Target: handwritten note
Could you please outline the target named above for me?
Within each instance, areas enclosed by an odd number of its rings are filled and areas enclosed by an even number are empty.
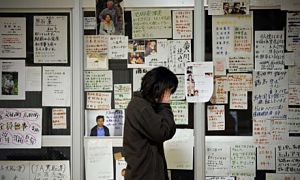
[[[288,121],[289,129],[289,133],[300,133],[300,108],[289,108]]]
[[[230,56],[229,59],[229,72],[251,72],[253,69],[253,61],[251,57],[247,56]]]
[[[86,179],[101,180],[113,179],[113,159],[112,144],[112,140],[110,139],[104,139],[100,138],[94,139],[85,138],[85,169]]]
[[[259,145],[263,145],[270,144],[271,138],[270,139],[271,133],[271,122],[270,120],[262,119],[256,120],[258,119],[253,119],[253,133],[254,143]]]
[[[268,71],[270,72],[264,71],[257,71],[253,73],[253,98],[252,96],[253,104],[253,118],[258,119],[287,119],[288,107],[288,82],[287,71]]]
[[[170,40],[169,43],[170,50],[169,67],[170,70],[177,74],[183,74],[184,72],[186,63],[187,63],[192,61],[191,56],[191,41],[189,40]]]
[[[169,41],[166,39],[149,39],[145,41],[145,65],[149,67],[165,66],[166,67],[168,66],[169,62],[168,63],[170,51],[169,45]]]
[[[215,76],[214,78],[215,84],[214,88],[215,98],[214,104],[227,104],[228,102],[228,85],[227,76]]]
[[[247,91],[230,91],[230,109],[248,109],[248,98]]]
[[[299,161],[300,163],[300,153],[299,148],[300,150],[300,144],[281,144],[276,146],[276,172],[279,173],[292,173],[299,174],[300,172]]]
[[[300,179],[300,174],[287,174],[271,173],[266,173],[266,180],[284,180],[282,179],[287,180],[296,180]]]
[[[286,38],[286,49],[289,51],[300,51],[300,30],[300,13],[298,12],[287,12]]]
[[[208,127],[208,131],[213,131],[218,130],[216,131],[225,130],[225,109],[224,105],[210,105],[208,106],[207,107],[207,111]]]
[[[42,105],[45,106],[70,106],[71,97],[70,93],[71,89],[71,71],[70,67],[47,66],[43,66],[43,82],[42,101]]]
[[[235,27],[234,30],[234,51],[237,52],[251,52],[252,46],[252,28],[250,27]]]
[[[271,120],[271,136],[272,144],[278,144],[283,143],[287,141],[289,137],[288,130],[287,120]]]
[[[260,170],[275,170],[275,147],[271,146],[267,145],[269,146],[263,145],[259,145],[257,148],[257,169]]]
[[[34,63],[68,63],[68,45],[67,47],[68,39],[68,30],[67,26],[68,26],[67,16],[34,16],[33,48],[34,54]]]
[[[3,100],[25,100],[25,91],[26,87],[25,74],[25,60],[0,60],[0,76],[1,82],[0,87],[0,99]]]
[[[111,91],[113,90],[113,86],[112,71],[110,70],[108,71],[84,71],[84,77],[85,87],[85,91]]]
[[[113,36],[109,36],[108,39],[108,58],[111,59],[127,59],[128,57],[128,36],[115,35]]]
[[[178,125],[182,125],[183,124],[188,125],[188,103],[185,101],[171,101],[171,105],[174,116],[175,123]]]
[[[284,70],[284,32],[282,31],[255,31],[255,70],[258,71],[275,71]]]
[[[185,76],[183,75],[176,75],[178,80],[178,86],[174,94],[172,94],[171,99],[172,100],[184,100],[185,98]]]
[[[87,70],[91,70],[108,69],[108,54],[107,56],[108,48],[108,36],[102,35],[85,35],[84,38],[84,45],[85,69]]]
[[[66,108],[53,108],[52,111],[52,128],[55,129],[67,129],[67,123],[66,121],[67,117],[66,113]]]
[[[206,146],[206,176],[229,176],[230,174],[230,146],[228,145],[207,143]]]
[[[235,146],[231,146],[231,175],[234,176],[250,176],[255,177],[256,173],[256,150],[254,145],[233,145]]]
[[[173,39],[192,39],[193,37],[193,12],[191,11],[185,10],[187,11],[172,11],[173,21]]]
[[[171,10],[164,10],[146,9],[144,10],[135,10],[131,11],[132,19],[132,37],[133,39],[137,39],[142,38],[142,39],[149,38],[171,38],[172,36],[172,25]]]
[[[252,91],[252,86],[253,82],[252,78],[252,74],[248,73],[228,73],[227,76],[229,84],[229,90],[232,91],[236,91],[234,92],[241,91]]]
[[[86,108],[88,109],[92,109],[107,110],[111,109],[111,92],[87,92],[87,97]]]
[[[21,58],[25,58],[26,56],[26,18],[24,17],[1,17],[0,20],[0,57],[3,58],[14,58],[18,57]]]
[[[110,135],[113,136],[122,136],[123,134],[123,129],[125,117],[125,111],[123,110],[119,110],[113,109],[115,110],[110,110],[106,111],[105,116],[105,121],[104,125],[108,127],[110,132]]]
[[[133,92],[138,91],[140,90],[142,78],[148,71],[147,69],[133,69]]]
[[[170,169],[177,169],[192,170],[193,168],[193,145],[194,140],[193,133],[193,129],[178,129],[177,128],[176,133],[172,139],[165,142],[164,143],[164,150],[167,163],[167,168]]]
[[[300,61],[298,61],[298,58],[295,62],[295,65],[293,66],[289,66],[288,69],[288,73],[289,85],[300,85]]]
[[[1,179],[6,180],[14,179],[31,180],[37,179],[50,180],[70,180],[70,162],[66,160],[57,160],[53,161],[0,161],[0,169]]]
[[[97,21],[96,17],[84,17],[84,23],[83,21],[84,25],[84,30],[96,30],[97,22]]]
[[[124,180],[124,174],[127,164],[124,158],[120,158],[122,159],[116,160],[115,164],[116,168],[116,174],[115,172],[116,178],[116,180]]]
[[[132,95],[132,93],[131,84],[114,84],[114,94],[115,108],[118,109],[126,109],[129,102],[130,102]]]
[[[289,100],[288,104],[291,105],[300,105],[300,85],[290,85],[288,86],[289,90],[289,97],[288,95]]]
[[[42,109],[18,108],[12,109],[14,108],[1,108],[0,111],[0,148],[41,148],[42,124]]]

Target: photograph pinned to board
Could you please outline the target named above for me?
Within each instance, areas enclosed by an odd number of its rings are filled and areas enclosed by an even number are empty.
[[[0,98],[2,100],[25,100],[25,87],[26,89],[25,80],[25,60],[0,60],[0,77],[1,81]]]
[[[127,67],[130,68],[146,68],[145,59],[145,40],[129,40],[128,43],[128,60]]]
[[[187,102],[191,102],[195,103],[198,102],[205,102],[209,101],[213,93],[213,62],[198,62],[200,63],[192,62],[188,62],[186,66],[185,74],[185,78],[186,96]]]
[[[97,34],[104,35],[124,35],[124,21],[123,0],[95,0],[96,2],[96,9],[97,29]]]
[[[85,120],[86,126],[85,135],[88,136],[100,136],[97,132],[97,126],[105,128],[104,127],[105,125],[106,132],[108,128],[109,136],[123,136],[123,131],[125,116],[125,112],[124,110],[116,109],[112,109],[110,110],[85,110]],[[100,123],[99,120],[103,120]],[[98,121],[99,123],[96,122]],[[96,128],[96,133],[95,131]],[[106,136],[108,135],[107,133]]]
[[[250,0],[220,0],[208,0],[208,15],[230,15],[228,14],[237,15],[249,15],[249,10]]]

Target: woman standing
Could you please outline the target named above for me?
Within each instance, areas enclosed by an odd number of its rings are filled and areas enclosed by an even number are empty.
[[[146,73],[146,75],[142,78],[141,89],[139,92],[135,92],[133,98],[129,104],[126,111],[125,119],[123,143],[125,160],[127,164],[125,176],[125,180],[168,180],[167,169],[163,146],[163,142],[173,137],[175,133],[176,129],[174,118],[170,104],[170,96],[176,91],[178,84],[178,79],[171,71],[164,67],[157,67]]]

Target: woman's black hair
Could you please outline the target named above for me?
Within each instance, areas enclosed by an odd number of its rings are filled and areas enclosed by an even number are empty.
[[[156,103],[156,100],[161,100],[162,97],[165,91],[165,90],[170,89],[172,94],[176,91],[178,84],[178,80],[175,74],[171,71],[165,67],[157,67],[148,72],[143,76],[141,86],[141,93],[143,97],[152,103]]]

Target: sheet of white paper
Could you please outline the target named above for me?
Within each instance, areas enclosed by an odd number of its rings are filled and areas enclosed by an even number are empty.
[[[250,0],[250,5],[253,6],[261,7],[264,6],[270,6],[268,7],[273,6],[280,6],[281,4],[281,0]]]
[[[253,96],[252,94],[253,109],[252,113],[254,119],[287,119],[288,107],[288,80],[287,71],[255,71],[253,74]]]
[[[70,106],[71,94],[71,68],[69,67],[47,66],[43,66],[43,82],[42,101],[42,105],[45,106]]]
[[[215,76],[214,79],[214,84],[215,82],[214,89],[214,101],[211,103],[216,104],[227,104],[228,102],[228,89],[229,91],[228,85],[227,76]]]
[[[205,102],[209,101],[213,93],[213,63],[211,62],[202,62],[198,63],[194,62],[191,62],[186,64],[185,76],[186,82],[185,80],[186,94],[187,102]]]
[[[289,139],[288,128],[289,130],[287,120],[271,120],[271,142],[273,145],[282,144],[288,141]]]
[[[25,91],[26,87],[25,76],[26,72],[25,71],[25,60],[0,60],[0,76],[1,82],[0,95],[0,99],[3,100],[25,100]]]
[[[293,66],[289,66],[288,69],[288,73],[289,85],[300,85],[300,61],[297,59],[297,61],[295,61],[295,65]],[[300,57],[296,57],[298,58]]]
[[[300,55],[300,53],[298,52],[286,52],[284,53],[284,57],[285,65],[288,66],[293,66],[295,65],[295,61],[297,61],[297,59]]]
[[[84,60],[85,70],[108,70],[108,53],[107,55],[108,49],[107,45],[108,43],[108,36],[102,35],[85,35],[84,38],[84,54],[85,62]]]
[[[300,133],[300,108],[289,108],[288,121],[289,129],[289,133]]]
[[[42,124],[42,109],[20,108],[0,108],[0,120],[1,124],[0,135],[0,148],[41,148]]]
[[[300,105],[300,85],[290,85],[288,86],[289,88],[289,96],[288,94],[289,101],[288,99],[289,103],[287,104],[292,105]]]
[[[26,91],[41,91],[42,78],[41,71],[41,67],[31,66],[33,67],[27,66],[26,69]]]
[[[256,175],[256,149],[254,145],[240,145],[236,144],[236,145],[231,146],[231,152],[230,150],[231,156],[231,175],[234,176],[242,176],[255,177]]]
[[[172,36],[172,25],[171,10],[155,9],[145,9],[143,10],[135,10],[131,11],[132,19],[132,30],[133,28],[132,37],[133,39],[137,39],[142,38],[140,39],[151,38],[171,38]]]
[[[255,31],[255,70],[258,71],[279,71],[284,70],[284,31]]]
[[[185,100],[185,76],[183,75],[176,75],[178,80],[178,86],[174,94],[172,94],[171,99],[172,100]]]
[[[300,174],[299,161],[300,163],[299,149],[300,151],[300,144],[281,144],[276,146],[276,172],[279,173],[284,174],[282,173],[293,174]]]
[[[208,105],[207,108],[207,118],[208,122],[207,127],[208,125],[208,131],[216,131],[225,130],[225,106],[223,105]]]
[[[226,61],[228,61],[226,57],[224,58],[225,57],[221,58],[223,57],[217,57],[213,59],[214,67],[214,74],[217,75],[226,75],[227,66],[228,62]]]
[[[123,173],[126,168],[127,164],[124,158],[120,158],[122,159],[116,160],[115,164],[116,168],[116,174],[115,172],[116,178],[116,180],[124,180],[124,173]]]
[[[84,71],[84,77],[85,87],[85,91],[112,91],[113,89],[113,79],[112,70],[107,70],[109,71]]]
[[[133,92],[138,91],[140,90],[142,78],[148,71],[147,69],[133,69]]]
[[[259,145],[263,145],[270,144],[271,142],[271,122],[270,120],[262,119],[256,120],[258,119],[253,119],[253,139],[255,144]]]
[[[232,0],[208,0],[208,15],[230,15],[228,14],[237,15],[249,15],[249,11],[250,7],[249,8],[250,0],[238,0],[240,1]]]
[[[111,99],[112,93],[110,92],[87,92],[86,104],[86,108],[88,109],[92,109],[107,110],[111,109]]]
[[[2,179],[13,180],[11,179],[20,180],[30,180],[43,179],[52,180],[56,179],[65,180],[70,180],[70,162],[67,160],[52,160],[50,161],[0,161],[0,167],[1,165],[0,174]]]
[[[104,125],[108,127],[109,128],[110,136],[123,136],[123,131],[125,116],[125,112],[124,110],[120,110],[112,109],[114,110],[109,110],[105,112],[105,120]]]
[[[52,111],[52,129],[67,129],[67,122],[66,120],[67,116],[66,114],[67,112],[66,108],[53,108]]]
[[[3,58],[18,58],[16,57],[22,58],[26,58],[26,18],[24,17],[1,17],[0,20],[0,57]]]
[[[172,11],[173,21],[173,39],[192,39],[193,37],[193,11],[188,10],[182,11],[181,11],[175,10],[177,11]]]
[[[97,21],[96,17],[84,17],[84,30],[96,30],[97,22]]]
[[[206,176],[229,176],[230,174],[230,146],[225,144],[221,144],[207,143],[206,146]]]
[[[127,59],[128,57],[128,36],[114,35],[108,37],[108,58],[111,59]]]
[[[229,72],[250,72],[252,71],[254,66],[253,63],[253,59],[249,56],[232,56],[234,57],[229,57]]]
[[[261,145],[257,146],[257,169],[260,170],[275,170],[275,148],[274,146],[266,145]]]
[[[126,109],[129,102],[130,102],[132,95],[132,93],[131,84],[114,84],[114,93],[115,109]]]
[[[235,180],[235,177],[229,177],[219,176],[207,177],[206,175],[205,180]]]
[[[169,57],[170,53],[169,42],[167,39],[149,39],[145,41],[145,54],[144,52],[145,58],[145,66],[150,67],[164,66],[167,67],[169,63]]]
[[[299,11],[300,9],[300,2],[297,0],[281,0],[281,10],[295,11]]]
[[[286,32],[286,49],[289,51],[300,51],[300,12],[298,11],[299,12],[288,12],[287,15]],[[299,4],[299,9],[300,11],[300,2]]]
[[[193,168],[193,147],[194,143],[193,129],[177,129],[175,134],[172,139],[164,142],[164,150],[167,163],[167,168],[170,169],[192,170]]]
[[[186,64],[192,61],[191,54],[191,40],[170,40],[169,43],[170,52],[169,65],[168,65],[170,70],[174,72],[176,74],[184,74],[186,66]]]
[[[104,180],[113,179],[114,172],[113,171],[113,159],[112,144],[112,140],[110,139],[104,139],[100,138],[94,139],[85,138],[85,168],[86,176],[85,174],[86,179],[95,180]]]
[[[67,47],[68,39],[68,27],[67,29],[68,23],[67,16],[34,16],[33,48],[34,54],[34,63],[68,63],[68,45]]]
[[[171,105],[174,116],[174,118],[176,125],[188,125],[188,103],[185,101],[171,101]]]
[[[248,73],[228,73],[227,75],[229,90],[232,91],[238,92],[239,91],[252,91],[253,82],[252,78],[252,74]]]
[[[296,180],[300,179],[300,174],[287,174],[271,173],[266,173],[266,180]]]
[[[248,109],[248,96],[247,91],[230,91],[230,109],[244,109],[244,110]]]

